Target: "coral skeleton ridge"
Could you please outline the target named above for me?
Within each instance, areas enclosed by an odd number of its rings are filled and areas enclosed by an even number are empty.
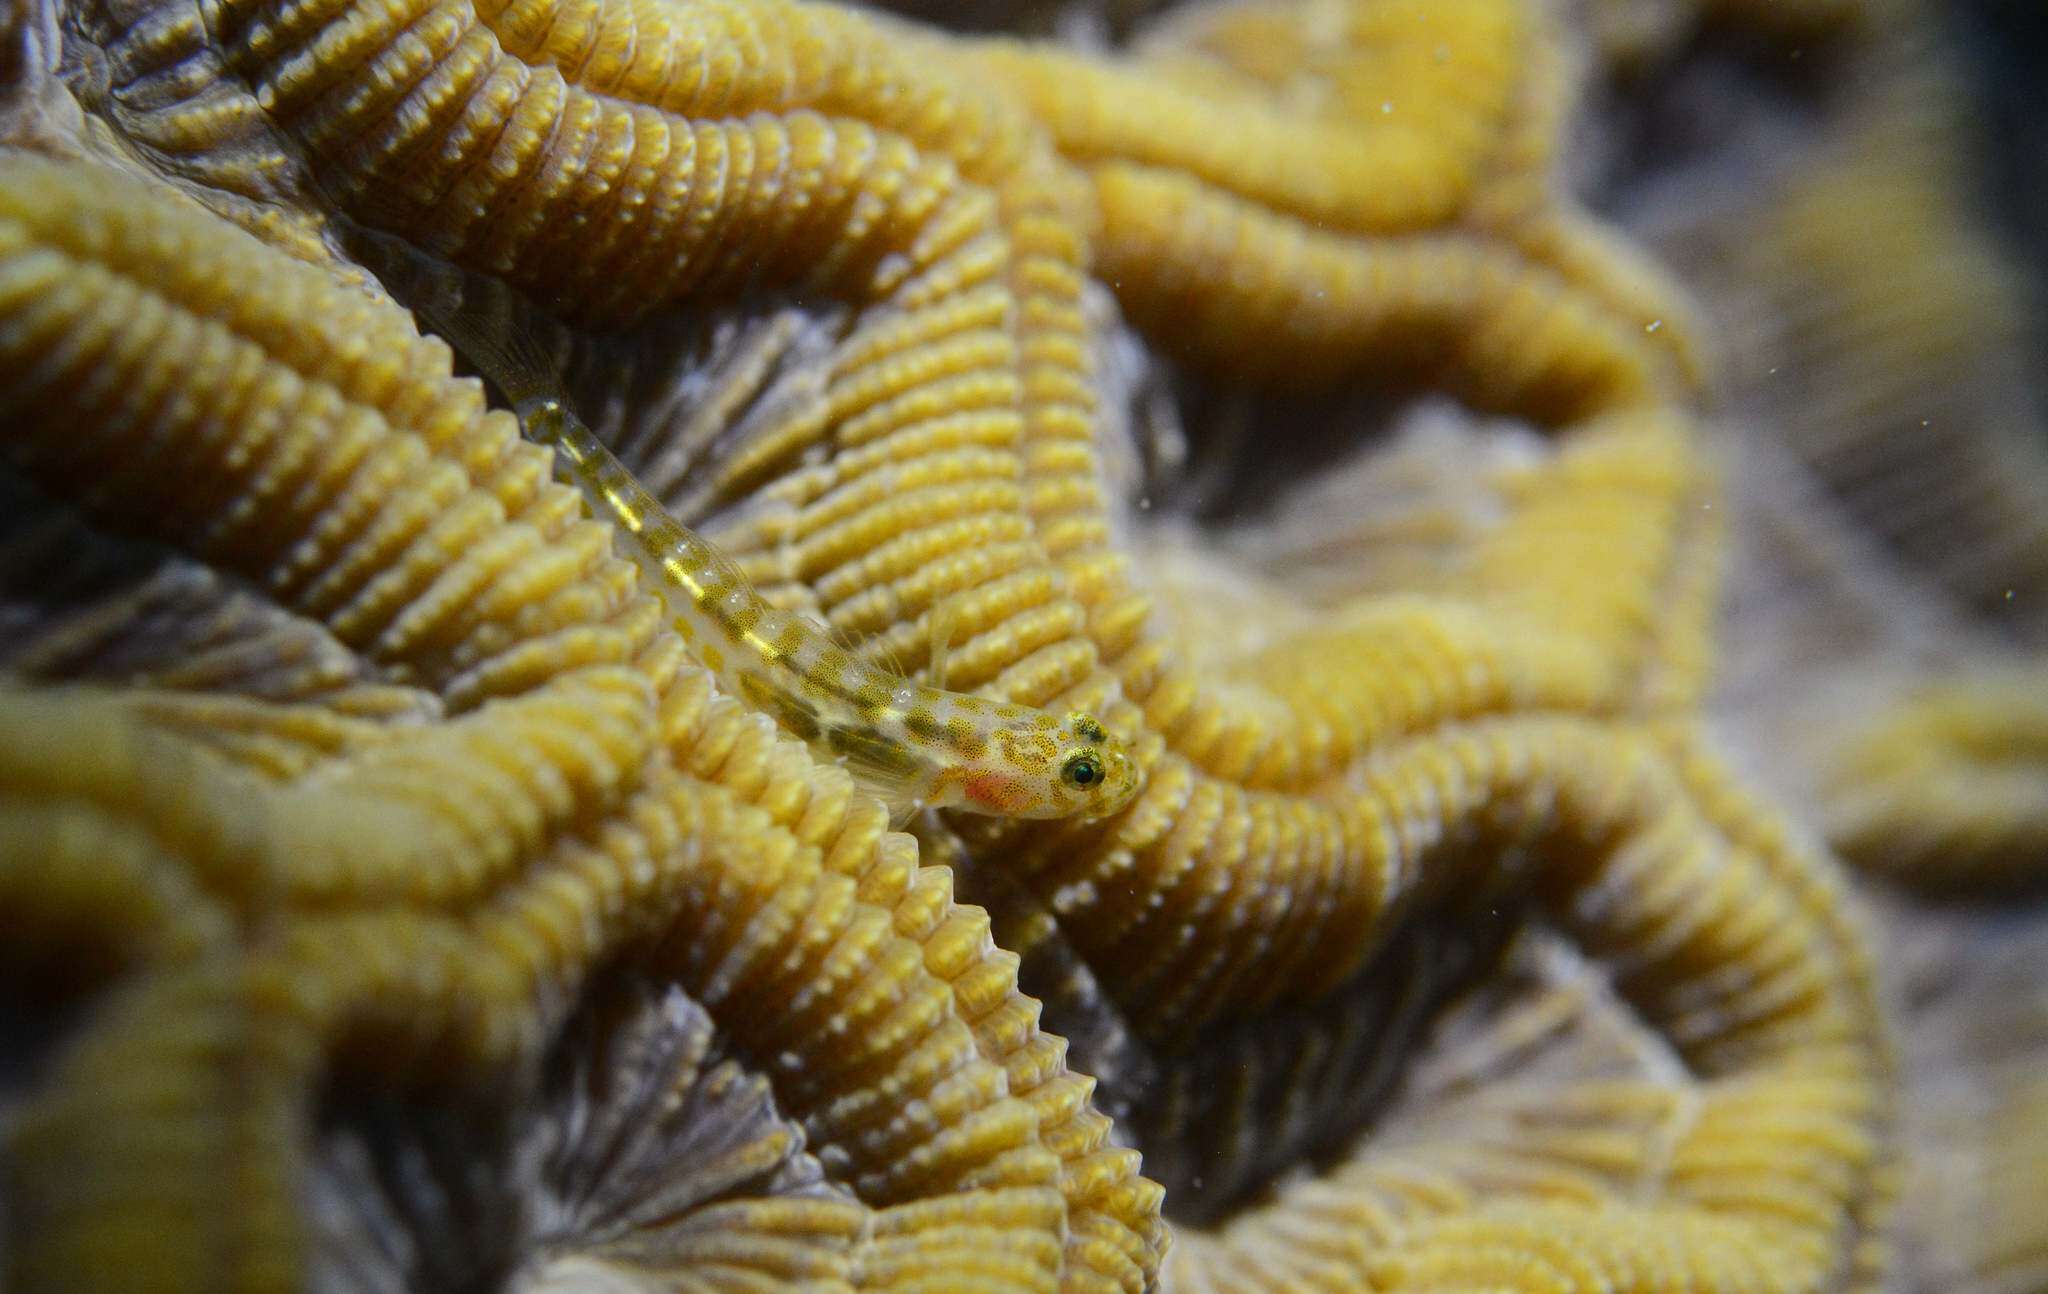
[[[1899,432],[1846,399],[1867,377],[1853,320],[1881,315],[1912,380],[1969,387],[1981,356],[2018,354],[2026,312],[2014,299],[1980,336],[1946,266],[1996,263],[1932,212],[1963,200],[1884,142],[1884,113],[1850,114],[1851,147],[1748,196],[1750,242],[1687,234],[1682,201],[1633,235],[1582,203],[1570,155],[1593,87],[1646,64],[1685,66],[1702,25],[1836,46],[1903,79],[1930,60],[1920,17],[1884,6],[1336,0],[1093,6],[1115,43],[942,31],[887,12],[789,0],[19,0],[0,30],[0,889],[11,1062],[0,1066],[0,1283],[26,1291],[1417,1291],[2006,1289],[2043,1270],[2048,1105],[2024,1047],[1951,1087],[1889,974],[1894,929],[1914,928],[1930,974],[1967,956],[1975,926],[1922,911],[1927,889],[2026,894],[2048,856],[2040,623],[1987,627],[1985,588],[2040,586],[2042,464],[2011,427],[1949,427],[1958,489],[1998,482],[1976,523],[2009,558],[1961,566],[1830,457],[1829,433],[1889,468]],[[852,657],[914,676],[947,641],[941,687],[1101,719],[1144,770],[1142,791],[1109,817],[1038,821],[932,812],[892,831],[889,808],[719,681],[721,672],[491,390],[371,272],[368,230],[539,302],[576,407],[662,506],[715,541],[775,609],[814,617]],[[2005,1199],[1973,1242],[1953,1241],[1926,1139],[1993,1108],[2014,1135],[1980,1151]],[[1724,335],[1763,315],[1815,356],[1803,422]],[[1881,247],[1926,269],[1873,289],[1828,185],[1898,192]],[[1983,1049],[1968,1002],[1943,1000],[1923,1035]],[[1813,683],[1847,635],[1863,702]]]

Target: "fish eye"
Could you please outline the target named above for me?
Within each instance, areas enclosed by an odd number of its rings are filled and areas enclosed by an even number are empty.
[[[1099,784],[1105,778],[1102,764],[1094,755],[1085,752],[1072,755],[1061,768],[1061,780],[1072,786],[1085,789]]]
[[[1086,741],[1099,744],[1107,740],[1107,733],[1092,715],[1080,711],[1070,715],[1070,726],[1075,735]]]

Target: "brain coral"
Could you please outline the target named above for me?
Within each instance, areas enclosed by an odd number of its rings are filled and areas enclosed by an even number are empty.
[[[2039,446],[1983,408],[1924,443],[1884,390],[1977,392],[2030,326],[1948,165],[1968,130],[1926,16],[1899,6],[1344,0],[972,7],[949,32],[891,13],[781,0],[17,0],[6,12],[0,191],[0,887],[8,1062],[0,1068],[0,1272],[20,1290],[1821,1290],[2025,1287],[2048,1250],[2038,968],[2048,940],[2026,903],[2045,854]],[[957,610],[948,686],[1103,714],[1149,771],[1143,795],[1101,822],[923,817],[905,834],[847,776],[717,687],[515,421],[364,264],[367,229],[537,301],[572,399],[649,488],[733,555],[772,602],[815,616],[869,657],[925,666],[936,606]],[[1719,95],[1783,41],[1828,52],[1795,140],[1767,102],[1721,116],[1678,177],[1631,158],[1665,100]],[[1684,178],[1747,167],[1735,211],[1693,201]],[[1742,345],[1761,335],[1802,356],[1793,389]],[[1953,487],[1902,513],[1893,481],[1932,470]],[[1993,945],[2013,972],[1981,993],[1959,968]],[[1965,912],[1929,904],[1932,889],[2023,896]]]

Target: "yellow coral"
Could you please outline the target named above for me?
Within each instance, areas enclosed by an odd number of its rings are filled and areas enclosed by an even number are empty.
[[[691,1177],[684,1223],[605,1231],[586,1209],[535,1243],[565,1281],[703,1259],[711,1281],[870,1289],[1845,1288],[1879,1281],[1894,1178],[1892,1061],[1867,938],[1835,868],[1731,778],[1697,721],[1711,666],[1722,496],[1693,405],[1704,343],[1680,293],[1562,195],[1554,172],[1572,87],[1560,31],[1522,3],[1289,0],[1179,15],[1122,60],[934,36],[834,5],[604,0],[186,5],[84,6],[67,27],[90,150],[121,163],[0,158],[0,400],[7,457],[88,545],[138,536],[260,604],[222,622],[245,664],[227,669],[185,628],[173,662],[127,676],[106,661],[157,597],[141,583],[86,597],[88,633],[49,613],[10,664],[30,685],[0,697],[1,890],[40,932],[9,954],[39,965],[88,951],[87,1014],[54,1049],[8,1151],[24,1228],[8,1259],[24,1288],[282,1288],[326,1262],[325,1227],[410,1226],[426,1255],[448,1248],[403,1188],[380,1204],[361,1156],[433,1155],[434,1115],[470,1108],[460,1153],[513,1155],[495,1120],[577,1128],[616,1118],[610,1064],[729,1101],[747,1168],[715,1205]],[[579,390],[655,489],[694,509],[775,598],[914,660],[938,600],[963,594],[948,682],[1035,703],[1101,706],[1151,768],[1145,794],[1107,823],[928,822],[914,843],[848,782],[712,686],[532,447],[345,258],[349,225],[372,224],[533,293],[567,322]],[[1256,393],[1444,389],[1527,429],[1421,561],[1316,598],[1283,576],[1180,597],[1112,483],[1116,326],[1097,278],[1160,362]],[[565,1131],[550,1165],[474,1206],[537,1209],[586,1151]],[[653,1004],[685,1062],[635,1069],[612,1042]],[[1451,1073],[1394,1097],[1397,1078],[1437,1054]],[[707,341],[668,331],[693,316],[721,321]]]
[[[39,1219],[24,1274],[148,1268],[164,1283],[200,1278],[201,1247],[179,1261],[104,1243],[92,1201],[65,1197],[35,1165],[74,1164],[92,1127],[163,1091],[125,1076],[207,1083],[220,1046],[140,1061],[177,1040],[187,1010],[218,1011],[264,1052],[233,1063],[261,1092],[246,1116],[271,1122],[182,1144],[179,1155],[256,1157],[226,1180],[189,1161],[128,1156],[94,1175],[138,1227],[155,1199],[189,1217],[184,1189],[230,1190],[256,1172],[284,1181],[306,1150],[285,1127],[336,1048],[365,1029],[404,1040],[385,1060],[445,1051],[466,1067],[508,1064],[599,962],[657,932],[679,955],[669,968],[722,1023],[766,1027],[748,1046],[797,1070],[778,1095],[795,1110],[818,1103],[811,1132],[869,1199],[905,1209],[874,1228],[876,1285],[909,1278],[946,1251],[902,1238],[965,1225],[1071,1237],[1070,1283],[1132,1286],[1152,1245],[1149,1195],[1032,1019],[982,924],[952,906],[942,874],[920,869],[838,774],[817,772],[783,743],[732,744],[761,723],[710,699],[588,523],[578,521],[501,415],[484,414],[474,384],[448,380],[446,348],[418,339],[405,316],[283,261],[242,237],[88,170],[9,158],[7,284],[40,307],[6,330],[8,357],[23,460],[47,481],[93,481],[99,509],[139,506],[146,533],[183,542],[303,608],[316,608],[378,668],[431,685],[465,714],[442,725],[392,729],[279,785],[152,734],[115,699],[13,700],[9,798],[29,818],[63,802],[76,823],[44,844],[144,827],[192,883],[244,913],[305,910],[237,956],[226,951],[120,989],[106,1031],[76,1044],[52,1100],[30,1111],[19,1147],[25,1211]],[[36,455],[32,427],[94,395],[77,381],[111,370],[139,403],[102,414],[98,426],[142,457],[123,468],[83,441],[76,456]],[[148,394],[187,352],[219,383],[158,404]],[[1061,1266],[1059,1244],[1020,1244],[1015,1278],[1041,1284]],[[756,810],[654,756],[681,750],[764,805]],[[242,1225],[225,1205],[204,1224],[163,1222],[166,1243],[199,1246],[207,1226]],[[106,330],[116,309],[157,321],[140,352]],[[296,310],[335,325],[327,340],[281,338],[275,327]],[[556,536],[557,563],[508,567],[533,531]],[[281,496],[302,504],[253,516],[208,501]],[[659,915],[681,903],[712,923],[699,935]],[[220,430],[240,432],[235,454],[209,461],[202,448]],[[9,859],[28,876],[64,875],[30,849]],[[279,1240],[250,1241],[283,1265],[292,1228],[276,1217]],[[129,1010],[174,1032],[119,1027]],[[935,1209],[950,1178],[964,1191],[953,1210]],[[745,1005],[757,993],[782,994],[772,1012]],[[812,1046],[830,1046],[831,1067],[802,1060]],[[191,489],[164,497],[164,466]],[[820,990],[868,980],[856,997]],[[428,909],[377,915],[399,899]]]

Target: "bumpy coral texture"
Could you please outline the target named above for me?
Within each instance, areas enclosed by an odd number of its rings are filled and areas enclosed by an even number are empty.
[[[18,1061],[4,1068],[6,1278],[21,1290],[1850,1290],[1892,1278],[1901,1077],[1873,931],[1825,843],[1737,776],[1709,711],[1728,498],[1710,431],[1713,325],[1657,263],[1567,197],[1561,152],[1588,69],[1669,54],[1697,17],[1679,6],[1603,6],[1580,18],[1516,0],[1252,0],[1166,12],[1119,53],[938,31],[835,5],[713,0],[76,0],[7,11],[8,149],[0,154],[0,669],[0,896]],[[366,227],[520,290],[552,314],[573,397],[653,490],[732,551],[772,600],[813,614],[869,654],[923,667],[934,606],[958,607],[946,685],[1103,714],[1149,770],[1140,799],[1105,822],[922,821],[904,835],[848,779],[715,687],[545,459],[354,256]],[[1837,725],[1807,765],[1833,843],[1893,874],[2010,877],[2039,871],[2041,732],[2020,660]],[[1224,410],[1255,458],[1336,464],[1252,518],[1151,502],[1231,439]],[[1896,855],[1892,787],[1913,787],[1931,824]],[[2039,1091],[2004,1079],[1992,1094],[2040,1144]],[[1791,27],[1805,40],[1845,22],[1826,4]]]

